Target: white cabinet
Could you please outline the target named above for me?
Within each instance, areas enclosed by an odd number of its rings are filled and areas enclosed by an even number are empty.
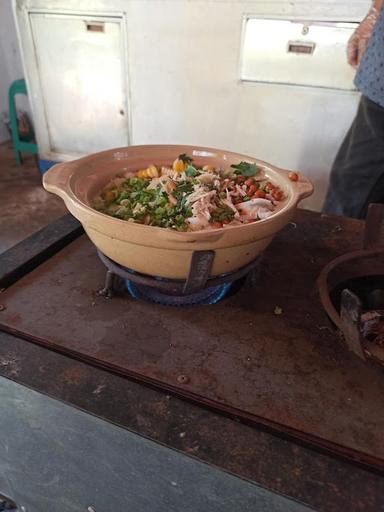
[[[36,100],[43,104],[44,125],[47,132],[51,157],[54,158],[61,154],[70,155],[79,155],[119,146],[126,146],[129,142],[129,125],[124,48],[125,40],[123,18],[50,13],[30,12],[29,16],[36,66],[34,79],[39,81],[41,96]]]
[[[333,89],[354,90],[353,80],[354,76],[354,69],[348,65],[346,57],[346,46],[348,41],[358,24],[349,22],[276,20],[257,18],[246,18],[244,22],[243,41],[241,60],[241,80],[248,81],[321,87]]]

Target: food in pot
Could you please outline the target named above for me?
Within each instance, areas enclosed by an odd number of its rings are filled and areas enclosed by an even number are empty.
[[[182,154],[168,167],[159,168],[153,164],[136,172],[114,178],[92,202],[92,207],[102,213],[127,221],[148,225],[168,228],[180,231],[194,231],[219,228],[250,223],[265,219],[272,215],[278,203],[284,199],[284,192],[268,180],[260,167],[253,163],[242,161],[228,169],[216,168],[210,165],[196,166],[188,155]]]
[[[290,172],[288,175],[288,178],[292,181],[298,181],[299,178],[298,173],[294,172]]]

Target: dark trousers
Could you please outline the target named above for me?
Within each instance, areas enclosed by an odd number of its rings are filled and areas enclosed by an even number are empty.
[[[329,185],[323,209],[324,212],[358,218],[365,218],[369,204],[373,202],[384,203],[384,108],[371,101],[363,96],[360,102],[356,116],[338,152],[331,171]]]

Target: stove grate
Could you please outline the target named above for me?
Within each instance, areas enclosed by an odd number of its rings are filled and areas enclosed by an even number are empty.
[[[98,251],[99,257],[107,268],[105,286],[97,293],[110,298],[119,287],[119,283],[134,298],[149,302],[172,306],[197,305],[212,305],[217,303],[230,293],[234,293],[246,282],[253,286],[259,278],[261,255],[243,267],[231,272],[213,277],[204,278],[204,284],[198,279],[170,279],[142,274],[133,270],[120,265]],[[197,275],[192,273],[193,277]]]

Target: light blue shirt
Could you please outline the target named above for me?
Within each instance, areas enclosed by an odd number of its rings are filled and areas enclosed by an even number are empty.
[[[372,101],[384,107],[384,9],[382,9],[380,16],[376,24],[373,32],[369,40],[367,48],[364,54],[355,78],[355,84],[358,90],[365,96]]]

